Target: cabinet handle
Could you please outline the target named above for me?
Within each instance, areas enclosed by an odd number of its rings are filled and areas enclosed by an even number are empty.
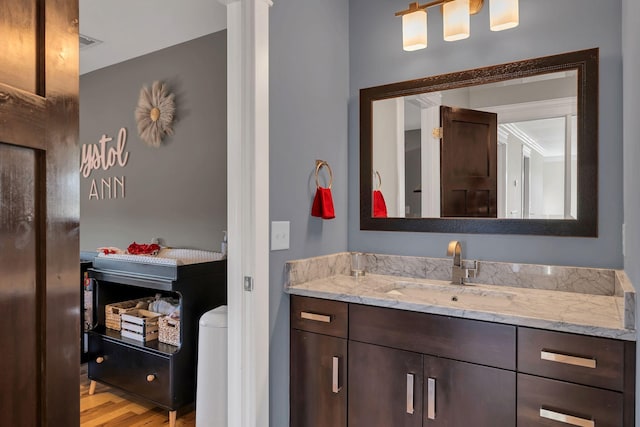
[[[584,427],[595,427],[595,421],[577,417],[557,412],[542,408],[540,408],[540,417],[575,426]]]
[[[340,358],[336,356],[335,355],[332,359],[332,392],[337,394],[341,389],[342,388],[339,384],[339,364]]]
[[[152,382],[156,379],[156,375],[154,374],[150,374],[146,376],[147,383],[148,382]]]
[[[407,385],[406,396],[406,412],[409,414],[414,414],[414,374],[407,373],[406,376]]]
[[[321,322],[324,323],[330,323],[331,321],[331,316],[302,311],[301,314],[301,318],[303,319]]]
[[[104,362],[104,357],[100,356],[98,357],[97,357],[95,361],[96,361],[97,364],[100,364]]]
[[[428,378],[427,383],[427,418],[433,420],[436,418],[435,410],[436,388],[436,378]]]
[[[540,354],[540,359],[544,360],[566,364],[583,367],[595,369],[596,367],[596,359],[592,358],[587,358],[572,356],[564,354],[552,352],[546,350],[542,350]]]

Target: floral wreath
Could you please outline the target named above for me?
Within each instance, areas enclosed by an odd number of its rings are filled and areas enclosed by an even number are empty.
[[[137,107],[135,111],[135,117],[137,124],[139,136],[147,144],[154,147],[159,147],[164,136],[173,134],[172,124],[175,112],[174,93],[169,94],[166,85],[160,81],[155,81],[150,90],[145,86],[141,89]]]

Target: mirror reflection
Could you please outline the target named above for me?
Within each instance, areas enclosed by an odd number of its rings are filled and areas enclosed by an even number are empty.
[[[372,217],[439,218],[459,217],[541,219],[577,219],[577,122],[578,75],[576,70],[567,70],[492,83],[376,100],[372,101]]]

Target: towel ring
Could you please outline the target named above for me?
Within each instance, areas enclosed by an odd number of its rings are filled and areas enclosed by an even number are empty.
[[[376,170],[374,173],[374,180],[377,175],[378,183],[378,184],[376,188],[375,189],[380,191],[382,183],[381,178],[381,177],[380,173]]]
[[[317,187],[320,187],[319,180],[318,178],[320,169],[324,166],[328,169],[330,178],[328,188],[331,189],[333,180],[333,176],[332,171],[329,165],[326,161],[322,160],[316,160],[315,178]]]

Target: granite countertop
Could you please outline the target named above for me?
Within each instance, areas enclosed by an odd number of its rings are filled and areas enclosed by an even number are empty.
[[[566,289],[556,283],[554,287],[526,285],[526,280],[520,280],[517,286],[477,283],[465,285],[453,285],[450,281],[425,277],[408,277],[401,274],[376,274],[382,269],[373,267],[374,273],[368,272],[365,276],[356,278],[349,275],[349,254],[338,254],[333,256],[291,262],[287,264],[287,280],[284,291],[291,294],[450,316],[588,335],[635,341],[635,292],[623,272],[611,270],[605,271],[578,271],[578,276],[586,283],[590,281],[587,277],[598,277],[596,291],[581,292],[575,288],[580,286],[574,281]],[[602,290],[608,286],[602,277],[610,277],[611,284],[610,291]],[[571,282],[565,277],[562,282]]]

